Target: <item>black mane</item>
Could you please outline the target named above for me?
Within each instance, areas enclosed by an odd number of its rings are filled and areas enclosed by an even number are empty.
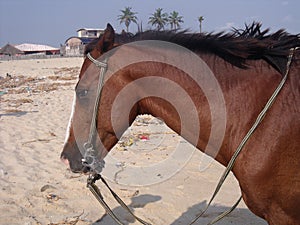
[[[274,33],[268,34],[270,29],[261,30],[261,24],[255,22],[250,25],[245,27],[245,29],[234,29],[230,32],[210,33],[189,33],[186,31],[175,32],[177,31],[154,31],[152,30],[138,33],[134,35],[129,33],[116,34],[115,42],[123,44],[125,43],[142,40],[158,40],[171,42],[185,47],[195,52],[205,52],[215,54],[224,59],[232,64],[241,68],[246,68],[246,60],[251,59],[264,59],[276,69],[283,74],[286,69],[287,57],[289,54],[291,48],[298,47],[300,46],[300,34],[292,35],[281,29]],[[89,52],[93,48],[95,43],[90,43],[87,47],[85,53]]]

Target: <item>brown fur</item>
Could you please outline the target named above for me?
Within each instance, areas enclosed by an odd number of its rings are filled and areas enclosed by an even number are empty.
[[[220,150],[215,159],[226,166],[235,150],[280,81],[285,70],[289,48],[299,46],[299,39],[297,35],[289,35],[282,30],[270,35],[266,35],[267,31],[260,32],[260,24],[247,27],[246,31],[236,31],[230,34],[207,34],[209,35],[165,32],[160,33],[148,32],[126,37],[130,40],[149,39],[167,40],[184,46],[196,52],[212,70],[222,89],[226,104],[227,116],[226,133]],[[234,174],[239,182],[245,203],[257,215],[267,220],[270,225],[293,224],[300,224],[299,206],[300,202],[300,138],[300,78],[299,51],[297,51],[292,62],[287,82],[272,107],[239,156],[233,170]],[[198,149],[205,149],[211,128],[211,121],[208,103],[202,91],[187,75],[173,67],[162,63],[146,62],[129,66],[120,70],[111,77],[104,86],[100,103],[97,127],[100,140],[106,149],[110,150],[117,141],[116,135],[111,123],[111,111],[113,102],[120,91],[132,81],[145,76],[155,76],[160,75],[179,84],[189,94],[196,106],[201,126],[199,142],[195,144]],[[122,111],[118,116],[118,132],[124,132],[130,124],[138,114],[149,113],[163,119],[169,127],[179,133],[182,129],[179,116],[174,107],[162,99],[150,97],[137,102],[133,107],[129,118],[122,117]],[[70,137],[63,150],[62,157],[67,158],[73,171],[78,171],[82,169],[78,145],[86,139],[89,129],[90,119],[86,118],[86,103],[82,100],[77,100]],[[97,42],[89,46],[89,52],[95,58],[119,44],[111,26],[108,25],[106,32]],[[91,61],[85,59],[80,75],[81,82],[76,88],[76,92],[88,87],[95,86],[98,72],[97,68],[89,68]],[[79,129],[81,135],[76,138],[76,145],[72,131],[75,126]],[[193,139],[193,132],[189,132],[184,138],[188,140]],[[94,75],[84,80],[84,74]],[[96,142],[96,148],[101,149],[101,145]]]

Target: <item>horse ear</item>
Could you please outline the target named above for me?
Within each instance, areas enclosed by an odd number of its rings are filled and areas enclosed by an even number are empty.
[[[108,23],[103,35],[103,36],[100,42],[101,42],[100,47],[101,52],[106,52],[113,48],[114,43],[115,33],[113,27]]]

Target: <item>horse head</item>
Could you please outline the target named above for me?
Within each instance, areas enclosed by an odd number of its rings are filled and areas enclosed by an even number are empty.
[[[82,161],[84,152],[84,145],[88,139],[90,129],[90,125],[93,119],[94,119],[92,113],[97,93],[100,69],[87,57],[84,60],[79,76],[79,80],[75,88],[73,107],[69,123],[65,142],[61,156],[62,161],[69,165],[73,172],[87,172],[88,168],[86,168],[82,165]],[[118,88],[113,87],[114,83],[110,82],[106,82],[101,92],[101,97],[99,101],[99,107],[104,109],[101,113],[97,113],[96,123],[97,133],[93,139],[93,147],[99,150],[98,158],[103,158],[117,141],[117,138],[111,124],[110,111],[109,106],[112,102]],[[91,57],[97,59],[114,47],[114,39],[115,35],[114,30],[109,23],[104,33],[97,40],[92,43],[92,48],[88,50]]]

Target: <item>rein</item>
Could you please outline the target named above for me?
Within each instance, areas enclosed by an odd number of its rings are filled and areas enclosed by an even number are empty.
[[[151,225],[151,224],[137,217],[113,190],[109,186],[102,176],[100,174],[104,166],[104,159],[99,160],[97,156],[98,151],[93,148],[93,139],[96,133],[96,121],[100,97],[101,97],[101,93],[104,83],[104,77],[107,67],[107,62],[101,62],[95,59],[88,52],[87,58],[98,67],[100,68],[100,73],[96,101],[93,110],[93,114],[88,141],[83,146],[85,150],[84,158],[82,160],[83,165],[89,167],[92,173],[87,180],[87,186],[99,202],[110,216],[114,219],[117,224],[124,225],[113,212],[107,204],[95,183],[97,180],[101,180],[111,193],[117,202],[137,220],[142,224],[147,225]],[[258,116],[255,122],[243,139],[233,155],[221,177],[213,194],[204,210],[187,225],[193,225],[207,210],[216,196],[234,165],[238,156],[249,139],[255,130],[264,118],[267,112],[273,103],[286,82],[292,60],[294,53],[297,48],[294,48],[290,50],[286,67],[286,71],[281,81]],[[238,205],[242,198],[242,196],[240,196],[236,203],[228,210],[224,212],[212,220],[208,225],[216,223],[234,210]]]
[[[107,67],[107,62],[101,62],[95,59],[88,52],[87,58],[98,67],[100,68],[100,72],[96,98],[95,103],[93,110],[92,118],[89,135],[88,141],[84,143],[83,147],[85,151],[84,156],[82,160],[82,164],[87,167],[91,169],[92,174],[90,174],[87,180],[87,186],[95,197],[106,211],[114,220],[118,225],[124,225],[113,212],[104,199],[99,189],[95,183],[97,180],[101,180],[104,184],[109,190],[117,202],[139,222],[144,225],[152,225],[147,222],[136,216],[114,191],[110,188],[108,184],[101,175],[101,172],[104,167],[104,160],[102,159],[99,160],[97,156],[98,151],[93,147],[93,139],[96,133],[97,112],[98,112],[99,103],[101,96],[101,92],[103,88],[104,82],[104,77]]]
[[[187,225],[191,225],[195,223],[207,210],[216,196],[227,177],[229,173],[232,169],[235,163],[238,156],[242,150],[244,146],[251,136],[260,123],[261,123],[265,116],[268,110],[272,105],[279,93],[283,87],[287,79],[288,73],[289,75],[290,66],[294,53],[298,48],[292,48],[288,57],[288,59],[286,67],[286,71],[283,78],[267,102],[263,109],[259,114],[257,117],[255,122],[249,130],[234,153],[229,162],[218,183],[212,196],[204,210],[191,222]],[[242,198],[242,194],[237,201],[229,210],[225,211],[221,214],[213,219],[208,225],[213,224],[220,220],[226,216],[234,210],[238,205]]]

